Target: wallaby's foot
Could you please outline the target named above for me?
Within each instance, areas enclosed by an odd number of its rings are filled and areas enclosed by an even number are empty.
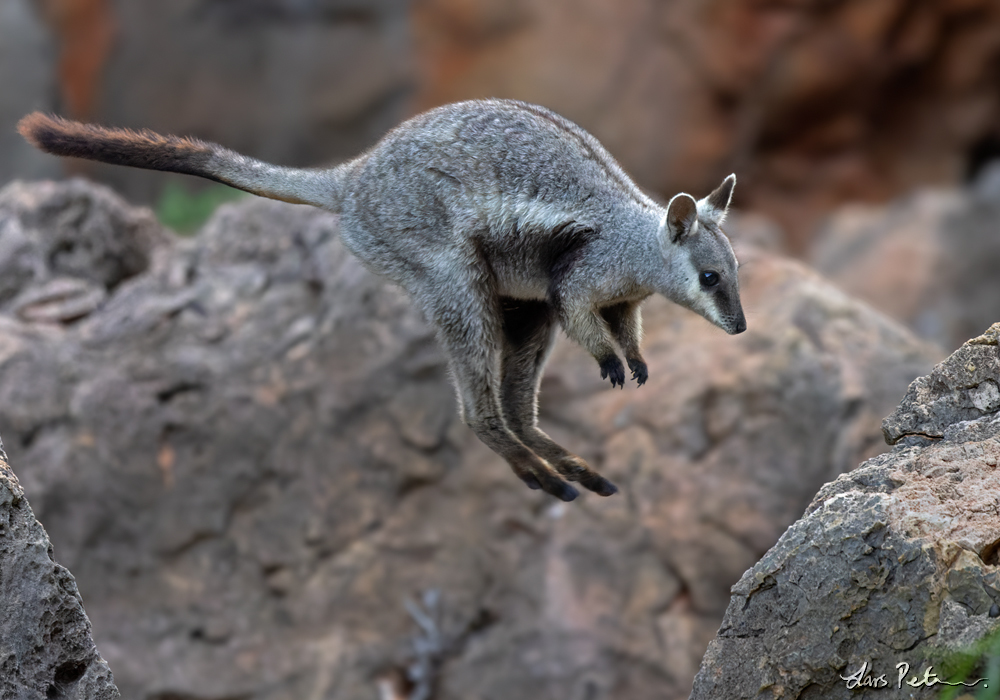
[[[554,478],[547,478],[542,480],[542,489],[547,493],[563,501],[568,502],[575,500],[579,496],[579,491],[567,482],[561,479],[553,477]]]
[[[648,380],[648,369],[646,364],[641,358],[637,357],[635,358],[626,358],[627,363],[629,368],[632,372],[632,378],[637,381],[637,386],[641,386]]]
[[[571,481],[575,481],[591,491],[606,497],[618,492],[618,488],[612,483],[590,468],[588,464],[581,458],[575,455],[569,454],[554,464],[558,472]]]
[[[540,489],[553,496],[567,502],[572,501],[579,495],[578,490],[564,480],[545,462],[532,453],[524,459],[509,462],[512,469],[519,478],[530,488],[534,490]]]
[[[542,488],[541,484],[535,476],[531,474],[518,474],[519,478],[527,485],[529,489],[534,490],[538,490]]]
[[[602,380],[609,377],[613,388],[617,385],[624,388],[625,374],[624,367],[620,359],[615,355],[611,355],[599,361]]]

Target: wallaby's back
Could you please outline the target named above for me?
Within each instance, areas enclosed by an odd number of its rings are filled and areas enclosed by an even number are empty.
[[[579,243],[565,239],[586,229],[601,240],[592,241],[597,246],[632,235],[654,236],[663,212],[628,178],[610,154],[584,129],[544,108],[515,101],[489,99],[450,104],[416,116],[387,134],[377,145],[351,163],[343,208],[342,233],[350,248],[375,271],[401,282],[414,262],[439,261],[445,250],[459,251],[465,248],[463,240],[474,236],[479,245],[478,253],[488,258],[503,293],[523,298],[544,298],[553,257]]]

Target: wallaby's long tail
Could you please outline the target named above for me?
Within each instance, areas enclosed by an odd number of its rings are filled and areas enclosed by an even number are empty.
[[[241,155],[216,144],[192,138],[163,135],[144,129],[137,131],[86,124],[36,112],[22,118],[17,129],[27,141],[42,150],[55,155],[77,157],[114,164],[194,175],[226,184],[261,196],[288,202],[314,205],[333,211],[340,211],[342,180],[338,169],[302,169],[279,167]]]

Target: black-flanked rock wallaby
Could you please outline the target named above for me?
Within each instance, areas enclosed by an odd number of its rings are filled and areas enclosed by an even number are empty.
[[[296,169],[270,165],[200,140],[84,124],[34,112],[20,121],[19,132],[30,142],[49,153],[200,176],[269,198],[314,205],[339,214],[344,244],[371,270],[404,287],[433,325],[449,358],[463,419],[483,442],[506,460],[528,486],[569,502],[579,494],[567,479],[607,497],[617,488],[537,427],[537,395],[542,371],[559,326],[596,358],[603,378],[623,387],[626,374],[615,348],[620,348],[635,380],[642,386],[649,376],[639,348],[641,337],[640,303],[654,292],[698,313],[732,335],[747,329],[739,293],[736,256],[721,229],[736,179],[732,174],[702,201],[679,193],[664,208],[642,193],[595,138],[576,125],[546,109],[516,101],[484,100],[450,104],[414,117],[388,133],[377,145],[352,161],[327,169]]]

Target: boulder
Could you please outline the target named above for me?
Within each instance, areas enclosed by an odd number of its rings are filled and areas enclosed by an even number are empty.
[[[91,628],[73,575],[54,560],[53,547],[42,525],[36,520],[22,488],[7,462],[0,442],[0,697],[22,700],[42,700],[56,698],[71,700],[114,700],[121,697],[106,662],[100,656],[92,637]]]
[[[822,224],[810,256],[810,263],[848,293],[866,301],[908,326],[920,336],[952,351],[1000,317],[1000,239],[997,235],[997,222],[1000,217],[1000,162],[985,169],[975,183],[963,189],[922,189],[882,206],[848,205],[836,211]]]
[[[1000,324],[995,324],[983,335],[969,341],[929,374],[914,381],[902,403],[883,423],[886,439],[897,446],[890,452],[878,456],[821,488],[803,515],[736,585],[718,635],[711,643],[695,681],[692,698],[852,698],[860,691],[891,687],[917,693],[933,676],[950,683],[974,680],[935,674],[949,655],[1000,629],[1000,519],[997,515],[997,494],[1000,483],[1000,405],[995,384],[1000,374]]]
[[[117,283],[86,315],[58,320],[0,314],[0,425],[27,492],[65,562],[76,572],[101,648],[127,698],[417,697],[433,690],[435,697],[680,698],[688,694],[697,665],[727,606],[730,587],[798,517],[821,485],[882,448],[878,423],[914,378],[929,371],[938,352],[801,265],[771,253],[739,247],[749,331],[734,338],[660,298],[645,305],[647,385],[612,391],[582,348],[559,342],[541,389],[541,424],[556,440],[581,454],[622,489],[610,499],[587,494],[569,505],[528,489],[459,421],[444,361],[432,332],[400,291],[365,271],[339,242],[336,216],[304,207],[250,199],[222,207],[198,236],[155,248],[147,268]],[[38,184],[0,194],[0,216],[27,217],[35,188],[87,187],[92,214],[121,205],[97,186]],[[81,226],[80,245],[95,233]]]

